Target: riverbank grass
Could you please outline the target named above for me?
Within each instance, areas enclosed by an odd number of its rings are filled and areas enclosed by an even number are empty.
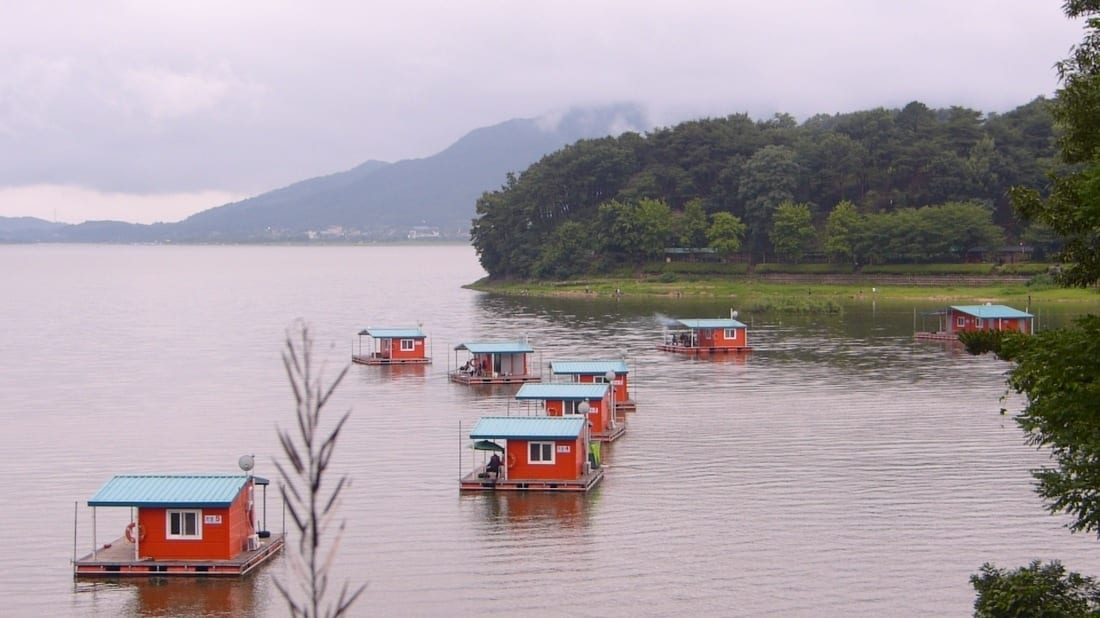
[[[745,308],[757,302],[762,306],[817,307],[816,313],[824,307],[828,313],[829,300],[872,298],[887,300],[932,300],[955,304],[991,302],[1013,305],[1023,305],[1031,302],[1100,302],[1100,293],[1095,289],[1061,288],[1049,283],[1017,283],[1009,281],[989,285],[975,286],[951,281],[948,277],[939,286],[878,284],[874,282],[837,284],[815,283],[777,283],[751,279],[717,278],[699,278],[688,280],[665,281],[647,278],[608,278],[555,282],[493,282],[485,278],[464,287],[480,291],[506,295],[581,297],[663,296],[670,297],[737,298]]]

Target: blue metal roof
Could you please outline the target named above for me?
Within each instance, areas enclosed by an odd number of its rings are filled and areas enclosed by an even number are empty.
[[[746,328],[746,325],[734,319],[679,319],[675,321],[685,327],[690,329],[741,328]]]
[[[545,439],[573,439],[581,435],[588,419],[580,416],[564,416],[560,417],[546,416],[517,416],[513,417],[482,417],[468,435],[472,439],[526,439],[530,440]]]
[[[606,396],[610,385],[606,383],[551,383],[547,384],[533,383],[524,383],[518,391],[515,398],[521,400],[589,400],[600,399]]]
[[[197,475],[117,475],[103,485],[88,502],[88,506],[187,507],[228,507],[247,484],[248,476],[241,474],[201,474]]]
[[[485,342],[481,343],[464,343],[460,344],[453,349],[458,350],[467,350],[474,354],[497,353],[532,353],[533,349],[530,345],[524,342],[504,342],[498,343]]]
[[[550,367],[553,374],[560,375],[604,375],[608,370],[612,370],[617,374],[624,374],[628,373],[628,367],[624,360],[594,360],[592,361],[550,361]]]
[[[359,335],[366,335],[375,338],[404,338],[408,339],[427,338],[420,328],[368,328],[360,331]]]
[[[1028,318],[1034,317],[1030,314],[1004,305],[997,305],[987,304],[985,305],[972,305],[952,306],[951,308],[957,311],[980,318],[987,319],[1005,319]]]

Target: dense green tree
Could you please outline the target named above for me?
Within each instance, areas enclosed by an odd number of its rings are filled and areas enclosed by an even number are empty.
[[[1073,519],[1069,527],[1075,531],[1088,531],[1100,534],[1100,450],[1100,316],[1090,315],[1078,319],[1072,327],[1045,331],[1029,336],[1005,337],[998,355],[1016,362],[1009,375],[1009,386],[1026,396],[1026,407],[1016,418],[1030,444],[1050,450],[1056,467],[1043,468],[1034,472],[1037,482],[1036,490],[1052,513],[1068,513]]]
[[[707,239],[706,235],[708,226],[707,214],[701,199],[694,199],[687,202],[682,213],[676,222],[676,229],[679,247],[698,248],[706,246]]]
[[[806,172],[805,177],[810,194],[816,203],[834,203],[844,200],[850,200],[861,194],[861,172],[864,167],[866,156],[865,149],[849,137],[840,133],[830,132],[817,137],[806,147],[799,159],[800,165]]]
[[[1014,204],[1025,220],[1043,222],[1066,240],[1060,258],[1065,265],[1058,278],[1067,285],[1084,287],[1100,280],[1100,0],[1066,0],[1065,9],[1068,17],[1086,17],[1089,26],[1083,41],[1075,47],[1071,57],[1056,64],[1063,84],[1050,108],[1063,130],[1059,143],[1062,160],[1073,168],[1071,172],[1050,174],[1052,189],[1049,198],[1044,200],[1035,189],[1017,188],[1012,193]]]
[[[953,105],[947,112],[947,118],[944,124],[944,135],[948,148],[956,155],[962,157],[966,155],[981,138],[983,133],[982,124],[982,114],[978,111]]]
[[[806,204],[796,204],[792,202],[784,202],[778,205],[773,216],[773,221],[770,237],[772,243],[777,254],[797,263],[810,248],[816,236],[811,208]]]
[[[855,256],[853,244],[860,224],[860,216],[854,205],[849,201],[845,200],[838,203],[830,213],[826,221],[824,249],[829,259],[842,262],[851,262]]]
[[[993,223],[991,209],[979,204],[953,202],[937,206],[924,207],[920,212],[923,218],[922,225],[932,232],[926,244],[930,255],[953,253],[961,258],[966,256],[969,251],[978,249],[995,250],[1004,244],[1004,231]]]
[[[673,218],[671,210],[662,200],[643,199],[635,203],[627,203],[616,200],[601,205],[599,209],[599,226],[597,234],[599,250],[603,253],[605,263],[613,265],[620,264],[640,265],[647,260],[661,257],[671,237]]]
[[[982,566],[980,574],[971,576],[971,583],[978,594],[974,606],[976,618],[1084,618],[1100,614],[1100,587],[1094,579],[1073,572],[1067,573],[1063,565],[1057,560],[1042,566],[1038,560],[1029,565],[1012,571],[1001,570],[988,563]]]
[[[740,251],[743,239],[747,229],[738,217],[727,212],[718,212],[713,214],[711,224],[707,231],[708,247],[713,248],[720,253],[728,255]]]
[[[587,272],[592,262],[594,243],[589,227],[575,221],[567,221],[555,229],[549,242],[542,245],[542,251],[534,269],[534,276],[541,279],[566,279]]]
[[[654,259],[662,257],[665,249],[670,243],[673,224],[673,215],[671,209],[663,200],[643,199],[636,205],[636,217],[640,228],[641,240],[637,253],[639,257],[638,264],[648,259]]]
[[[780,203],[794,200],[794,193],[797,188],[799,168],[792,150],[784,146],[766,146],[753,154],[743,167],[740,183],[739,195],[745,204],[744,222],[747,227],[747,238],[751,251],[766,251],[769,232],[771,228],[773,213]]]
[[[945,259],[964,259],[971,250],[988,250],[1003,246],[1003,230],[992,223],[991,209],[977,203],[948,203],[939,205],[904,209],[859,217],[848,224],[846,237],[853,256],[856,260],[873,263],[889,260],[913,262],[941,261]]]
[[[852,248],[855,260],[862,264],[879,264],[885,262],[890,252],[890,241],[895,232],[892,219],[893,213],[867,215],[861,219],[852,236]]]
[[[1057,253],[1060,249],[1062,245],[1061,239],[1049,226],[1039,222],[1035,222],[1027,226],[1020,234],[1020,244],[1032,246],[1035,260],[1045,260],[1047,256]]]
[[[983,119],[980,112],[959,107],[934,110],[915,100],[900,110],[881,109],[812,117],[800,126],[789,114],[755,122],[744,114],[692,121],[648,133],[584,140],[548,155],[519,174],[510,174],[504,187],[479,198],[470,237],[490,278],[546,277],[562,270],[563,253],[545,245],[561,242],[560,226],[572,221],[595,231],[593,271],[634,263],[652,251],[632,243],[649,241],[634,225],[616,219],[618,210],[600,211],[601,206],[613,201],[636,210],[646,199],[665,203],[677,212],[672,236],[663,243],[697,245],[701,233],[699,213],[691,203],[700,203],[705,213],[727,212],[747,225],[741,248],[757,260],[776,251],[771,235],[775,210],[780,203],[835,204],[847,199],[865,214],[850,239],[852,259],[897,260],[957,259],[943,253],[943,246],[964,245],[927,226],[926,218],[907,211],[952,203],[991,204],[994,220],[1017,243],[1025,227],[1014,217],[1006,194],[1014,183],[1042,191],[1046,182],[1043,171],[1056,154],[1051,102],[1039,98],[1008,113]],[[902,227],[892,230],[869,219],[904,212],[887,223]],[[611,227],[628,234],[618,238],[609,237]]]

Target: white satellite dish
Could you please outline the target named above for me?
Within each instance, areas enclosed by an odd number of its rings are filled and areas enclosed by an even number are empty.
[[[247,472],[251,471],[254,467],[254,455],[243,455],[239,458],[238,463],[239,466],[243,471]]]

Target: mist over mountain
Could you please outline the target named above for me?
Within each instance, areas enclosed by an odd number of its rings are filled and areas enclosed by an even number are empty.
[[[429,157],[395,162],[367,161],[350,170],[305,180],[244,200],[205,210],[177,223],[138,224],[110,221],[87,222],[75,225],[57,224],[31,218],[0,218],[0,242],[259,242],[316,239],[379,241],[404,239],[414,233],[424,236],[467,240],[477,200],[484,192],[501,188],[509,173],[519,173],[544,156],[581,139],[617,135],[625,131],[642,132],[649,128],[640,109],[630,104],[597,108],[575,109],[559,115],[532,119],[515,119],[472,131],[443,151]]]

